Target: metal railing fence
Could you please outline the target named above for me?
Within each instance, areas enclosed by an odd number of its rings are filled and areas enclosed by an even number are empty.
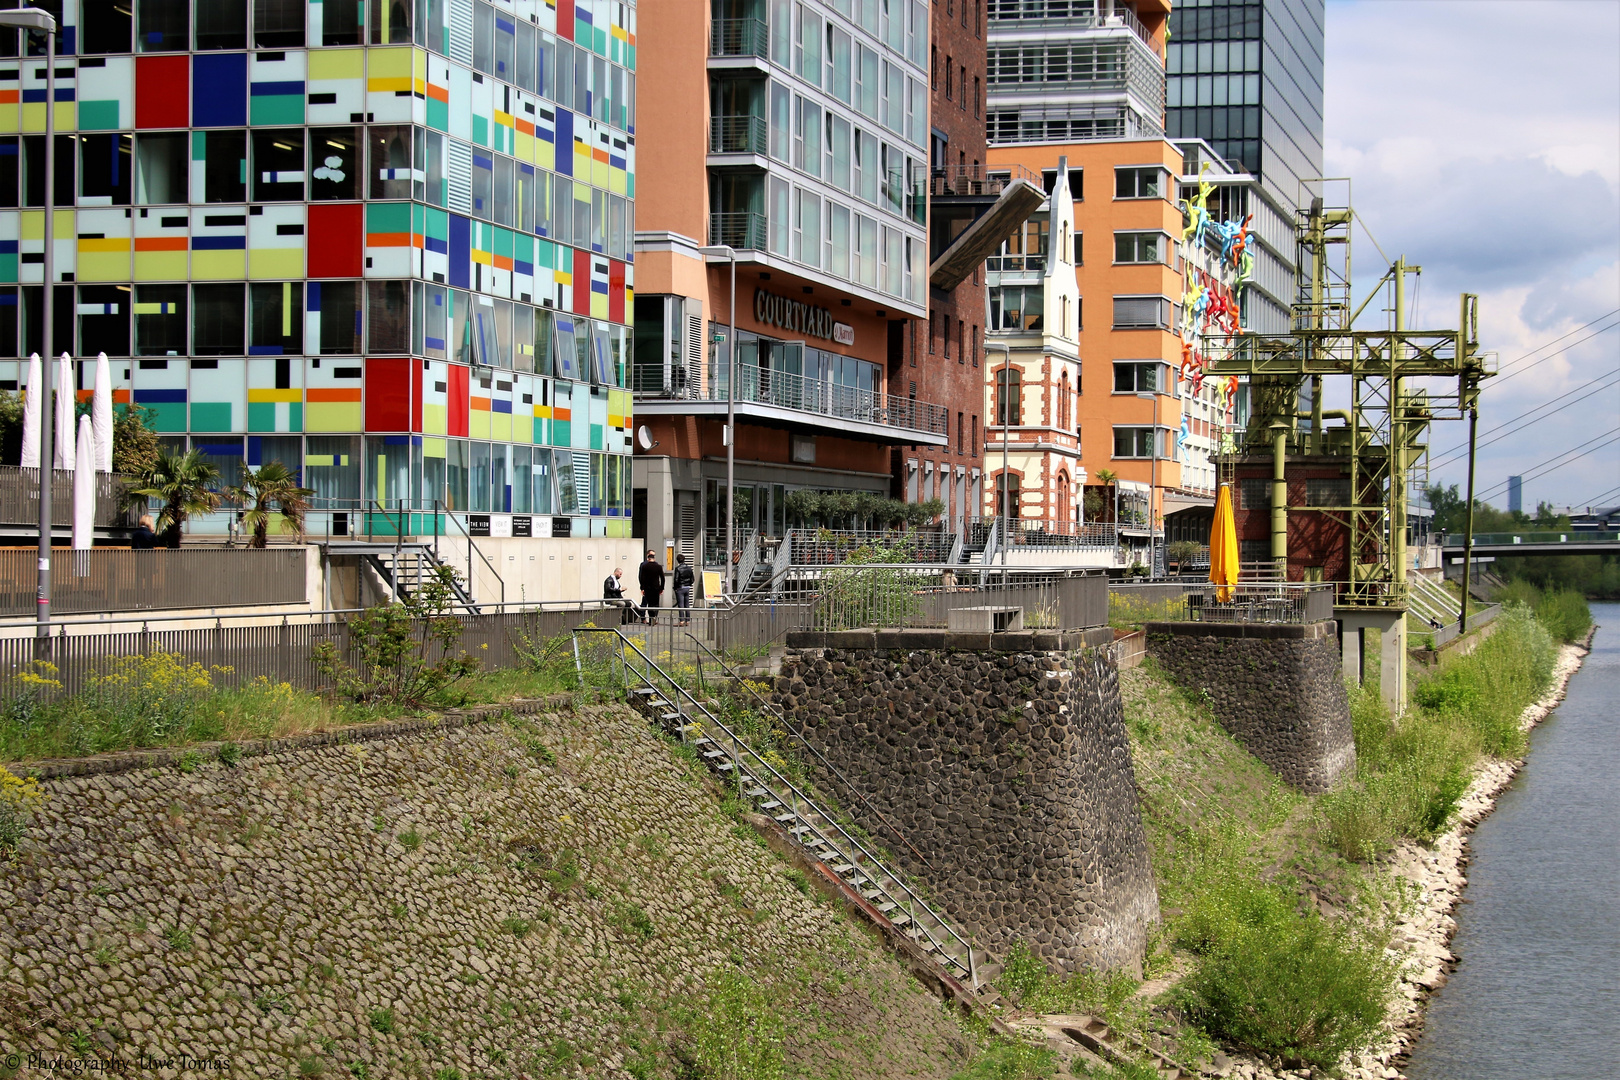
[[[766,214],[746,211],[712,211],[710,215],[709,244],[727,246],[740,250],[766,250],[768,233]]]
[[[1187,585],[1183,600],[1186,618],[1193,621],[1231,623],[1279,623],[1290,624],[1311,623],[1334,618],[1334,588],[1330,585],[1274,583],[1230,586],[1230,599],[1222,602],[1218,597],[1218,587],[1213,585]]]
[[[32,526],[37,533],[39,518],[40,469],[0,465],[0,524]],[[130,483],[129,478],[117,474],[97,473],[95,477],[95,509],[93,523],[96,528],[119,528],[133,525],[136,511],[123,509],[123,502]],[[52,521],[54,526],[71,527],[73,518],[73,472],[68,470],[52,470]]]
[[[34,637],[0,638],[0,700],[13,700],[36,691],[14,677],[40,658],[54,664],[61,694],[74,694],[85,688],[94,675],[113,671],[124,658],[169,653],[216,669],[216,683],[226,686],[244,685],[260,677],[306,690],[321,690],[324,685],[310,658],[316,645],[330,640],[351,663],[359,658],[350,622],[296,622],[289,619],[273,625],[229,625],[221,618],[211,627],[158,630],[143,625],[119,632],[53,637],[44,655]],[[568,633],[583,624],[612,625],[618,614],[598,607],[562,610],[516,612],[458,617],[462,628],[459,648],[478,659],[485,669],[519,666],[524,636],[536,643]]]
[[[769,45],[769,25],[763,20],[751,18],[717,18],[712,20],[711,27],[710,55],[719,57],[740,56],[767,57]]]
[[[305,603],[307,551],[303,548],[204,548],[138,551],[116,548],[78,550],[58,549],[51,560],[52,610],[59,614],[237,607]],[[35,615],[37,602],[37,551],[26,549],[0,549],[0,616]]]
[[[1108,620],[1108,581],[1102,574],[1057,575],[1003,582],[994,580],[972,585],[952,571],[935,568],[861,567],[859,572],[835,572],[824,576],[813,604],[810,629],[825,631],[863,628],[888,629],[948,627],[952,610],[977,607],[1022,608],[1024,629],[1079,629],[1105,625]]]

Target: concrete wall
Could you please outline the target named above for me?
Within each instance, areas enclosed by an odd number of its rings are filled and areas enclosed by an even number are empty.
[[[1209,694],[1217,720],[1254,755],[1293,785],[1309,793],[1323,792],[1354,772],[1355,749],[1334,621],[1328,620],[1303,625],[1152,622],[1145,626],[1148,650],[1182,686]]]
[[[1002,956],[1021,938],[1048,961],[1063,968],[1138,966],[1158,907],[1120,702],[1111,631],[972,634],[937,631],[863,631],[790,635],[775,695],[790,717],[869,802],[867,806],[823,769],[817,781],[893,853],[899,862],[991,955]]]

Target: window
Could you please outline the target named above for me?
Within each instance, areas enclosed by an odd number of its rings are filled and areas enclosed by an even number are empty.
[[[189,43],[190,0],[137,0],[136,10],[138,33],[137,50],[143,52],[185,51]]]
[[[410,327],[409,282],[392,280],[366,282],[367,290],[367,354],[403,354],[410,352]]]
[[[322,3],[322,35],[321,44],[328,46],[359,45],[364,43],[361,26],[363,4],[356,2]]]
[[[128,0],[81,0],[81,17],[78,28],[82,44],[82,51],[87,54],[126,53],[131,51],[132,39],[132,17]]]
[[[1115,260],[1116,264],[1155,264],[1164,262],[1169,249],[1168,238],[1165,234],[1154,232],[1115,232]]]
[[[304,133],[303,129],[275,129],[253,132],[253,170],[252,201],[303,201],[305,188]]]
[[[306,13],[309,5],[303,0],[254,0],[254,47],[269,49],[302,48],[306,45],[305,28]]]
[[[412,44],[412,6],[399,0],[371,0],[371,44]]]
[[[1058,426],[1065,430],[1069,427],[1071,420],[1071,404],[1072,394],[1069,376],[1066,370],[1061,378],[1059,392]]]
[[[1004,286],[989,288],[989,327],[992,331],[1017,332],[1032,332],[1041,330],[1043,326],[1044,291],[1042,286]]]
[[[188,201],[189,156],[187,152],[189,137],[185,132],[168,133],[140,133],[136,142],[136,202],[143,204],[184,203]]]
[[[1161,167],[1129,167],[1116,169],[1116,199],[1153,198],[1165,197],[1166,189],[1167,171]]]
[[[1269,509],[1271,505],[1271,493],[1272,481],[1264,478],[1247,478],[1239,480],[1239,491],[1241,508],[1247,510],[1256,510]]]
[[[132,136],[128,134],[86,134],[77,137],[80,143],[80,206],[128,205],[130,200],[132,173]]]
[[[1114,365],[1114,393],[1144,393],[1157,392],[1165,388],[1162,384],[1162,370],[1164,365],[1156,361],[1116,361]]]
[[[135,328],[135,354],[139,356],[178,356],[187,354],[186,336],[187,324],[187,287],[183,285],[137,285],[134,304]]]
[[[981,81],[979,75],[973,75],[973,81],[972,98],[975,118],[982,116],[981,93]]]
[[[203,201],[211,203],[227,202],[238,203],[246,201],[246,131],[210,131],[193,133],[192,138],[203,140]],[[295,168],[302,170],[301,155]]]
[[[45,190],[45,137],[41,135],[24,135],[22,140],[24,184],[23,206],[43,206]],[[57,208],[72,207],[75,202],[75,184],[74,169],[76,136],[59,134],[55,138],[56,168],[54,178],[54,200]]]
[[[1003,473],[996,476],[996,501],[993,514],[1000,516],[1004,513],[1010,520],[1017,520],[1020,516],[1021,505],[1020,478],[1016,473]]]
[[[1157,432],[1153,427],[1114,427],[1114,458],[1133,458],[1148,459],[1156,456]]]
[[[197,50],[238,50],[247,48],[247,0],[201,0],[196,5],[196,18],[195,37]]]
[[[353,200],[361,198],[358,130],[353,128],[338,128],[316,128],[309,131],[310,153],[310,196],[312,200]]]
[[[836,98],[846,104],[852,104],[852,94],[853,41],[849,34],[828,24],[828,66],[830,70],[828,88]]]
[[[413,174],[411,166],[411,128],[404,126],[378,126],[367,129],[368,150],[370,158],[368,168],[369,197],[375,199],[410,199],[413,194]]]
[[[801,78],[818,88],[822,81],[822,55],[823,25],[819,16],[802,5],[795,5],[797,39],[795,43],[796,68]]]
[[[299,355],[302,351],[304,323],[303,308],[303,284],[299,282],[251,283],[250,288],[250,326],[249,355]]]
[[[977,414],[973,414],[971,418],[971,423],[969,449],[969,456],[977,458],[978,453],[979,418]]]
[[[1073,261],[1076,266],[1081,266],[1084,264],[1083,255],[1083,232],[1076,231],[1073,237]]]
[[[193,333],[192,354],[198,356],[243,356],[245,331],[243,283],[193,285]]]
[[[352,355],[361,352],[361,317],[360,282],[310,282],[310,310],[319,310],[319,352],[328,355]]]
[[[1168,329],[1171,325],[1172,305],[1168,299],[1160,296],[1132,297],[1115,296],[1114,301],[1114,327],[1123,329],[1150,328]]]
[[[994,372],[994,383],[996,394],[996,415],[998,425],[1017,426],[1021,424],[1021,373],[1019,369],[1008,365]]]
[[[113,285],[80,285],[78,291],[79,353],[87,357],[102,352],[114,357],[130,355],[130,287]]]
[[[1312,507],[1343,507],[1351,502],[1351,486],[1348,478],[1307,478],[1306,483],[1306,505]]]

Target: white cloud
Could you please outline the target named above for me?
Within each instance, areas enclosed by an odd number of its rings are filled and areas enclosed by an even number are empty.
[[[1421,322],[1430,327],[1454,325],[1458,292],[1480,293],[1482,337],[1506,364],[1620,306],[1620,62],[1620,4],[1577,0],[1494,2],[1330,0],[1327,19],[1325,172],[1352,177],[1356,211],[1386,253],[1423,265]],[[1477,482],[1483,490],[1620,424],[1620,382],[1611,382],[1555,404],[1566,408],[1481,450]],[[1619,329],[1580,342],[1590,330],[1574,334],[1538,355],[1565,349],[1481,397],[1481,439],[1506,431],[1515,417],[1607,371],[1620,370]],[[1527,483],[1524,499],[1574,503],[1620,483],[1620,443]],[[1368,288],[1383,269],[1372,245],[1355,236],[1358,288]],[[1433,446],[1444,449],[1466,438],[1462,424],[1444,424],[1433,432]],[[1459,463],[1438,470],[1436,481],[1460,482],[1464,471]]]

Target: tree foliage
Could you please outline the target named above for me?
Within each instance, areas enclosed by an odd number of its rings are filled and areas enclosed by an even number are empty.
[[[179,454],[161,452],[153,466],[144,474],[139,476],[129,494],[163,502],[163,506],[156,524],[156,530],[169,548],[179,548],[183,524],[193,515],[212,513],[223,500],[218,485],[220,477],[218,469],[208,461],[200,450],[193,449]]]
[[[344,697],[356,703],[420,707],[478,669],[478,660],[459,648],[464,625],[449,613],[456,602],[456,586],[459,576],[453,568],[441,566],[405,601],[374,606],[349,623],[350,643],[358,662],[351,663],[330,640],[319,643],[310,657],[317,671]]]
[[[281,461],[269,461],[257,470],[244,470],[243,483],[228,492],[230,499],[247,508],[243,515],[243,525],[251,534],[250,547],[265,548],[272,519],[277,520],[280,531],[293,534],[302,538],[309,497],[314,494],[314,490],[298,485],[298,476]]]

